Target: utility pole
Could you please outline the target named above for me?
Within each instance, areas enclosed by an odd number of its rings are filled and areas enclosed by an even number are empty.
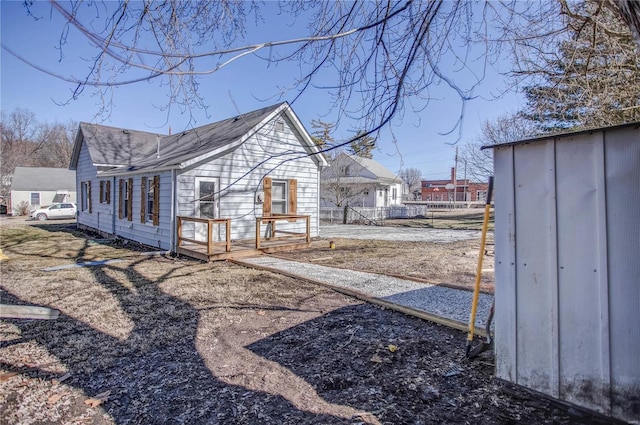
[[[456,145],[455,155],[455,159],[454,172],[453,181],[454,189],[453,204],[454,212],[456,207],[457,189],[457,174],[458,154],[458,148]]]

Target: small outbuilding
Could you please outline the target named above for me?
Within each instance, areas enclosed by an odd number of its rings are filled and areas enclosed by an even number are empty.
[[[164,250],[184,253],[209,261],[214,255],[214,245],[221,247],[220,259],[230,255],[232,241],[252,241],[257,250],[264,237],[272,242],[279,237],[292,239],[302,234],[305,243],[318,234],[319,186],[320,170],[328,164],[289,105],[285,102],[207,125],[171,135],[165,135],[84,123],[80,123],[70,167],[76,170],[79,199],[78,226],[111,236],[132,240]]]
[[[75,171],[63,168],[39,167],[15,167],[11,184],[10,201],[8,212],[14,215],[19,215],[26,210],[37,208],[55,203],[67,202],[76,203]]]
[[[638,423],[640,418],[640,193],[637,187],[640,182],[640,123],[550,136],[493,146],[495,165],[495,244],[496,314],[495,333],[497,377],[553,397],[621,420]]]

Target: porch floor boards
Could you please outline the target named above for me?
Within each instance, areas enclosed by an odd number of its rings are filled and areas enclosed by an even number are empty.
[[[264,253],[271,253],[309,248],[310,244],[303,241],[279,240],[262,240],[260,244],[260,249],[256,249],[254,240],[243,241],[231,242],[231,252],[226,252],[224,246],[215,246],[212,255],[207,255],[207,246],[195,244],[187,244],[177,247],[177,254],[186,256],[208,262],[215,261],[220,261],[230,259],[238,259],[247,257],[260,255]]]

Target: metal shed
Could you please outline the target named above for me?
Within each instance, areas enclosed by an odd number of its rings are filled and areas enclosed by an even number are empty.
[[[556,398],[619,419],[636,423],[640,420],[640,123],[552,136],[493,146],[495,165],[495,245],[496,313],[495,338],[497,377]]]

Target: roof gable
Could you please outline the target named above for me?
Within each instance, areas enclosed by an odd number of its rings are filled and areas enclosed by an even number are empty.
[[[27,191],[25,190],[36,191],[75,190],[76,185],[75,176],[75,171],[63,168],[31,167],[15,167],[11,186],[11,190]]]
[[[86,132],[93,131],[93,138],[87,143],[93,163],[97,165],[111,165],[118,168],[102,174],[124,174],[163,169],[180,168],[221,155],[235,149],[269,122],[281,114],[286,114],[291,122],[305,152],[314,158],[318,165],[326,165],[324,157],[318,153],[318,149],[288,104],[284,102],[241,115],[168,136],[160,136],[156,134],[117,129],[100,126],[83,124],[86,130],[81,126],[81,135],[76,140],[76,145],[80,144],[83,137],[87,140]],[[124,151],[116,157],[110,144],[112,141]],[[99,162],[98,160],[111,161],[109,162]],[[77,158],[74,151],[75,163]],[[106,150],[107,154],[101,151]]]
[[[81,146],[84,141],[89,151],[93,165],[110,166],[118,166],[134,164],[145,158],[154,150],[158,140],[162,135],[154,133],[119,128],[81,122],[76,137],[70,168],[76,169]]]
[[[373,159],[365,158],[354,155],[350,155],[346,153],[342,152],[332,161],[332,164],[339,164],[348,162],[357,166],[353,167],[349,167],[350,175],[356,177],[365,177],[378,180],[391,181],[396,181],[400,183],[401,179],[395,175],[389,170]],[[337,169],[336,172],[340,172]]]

